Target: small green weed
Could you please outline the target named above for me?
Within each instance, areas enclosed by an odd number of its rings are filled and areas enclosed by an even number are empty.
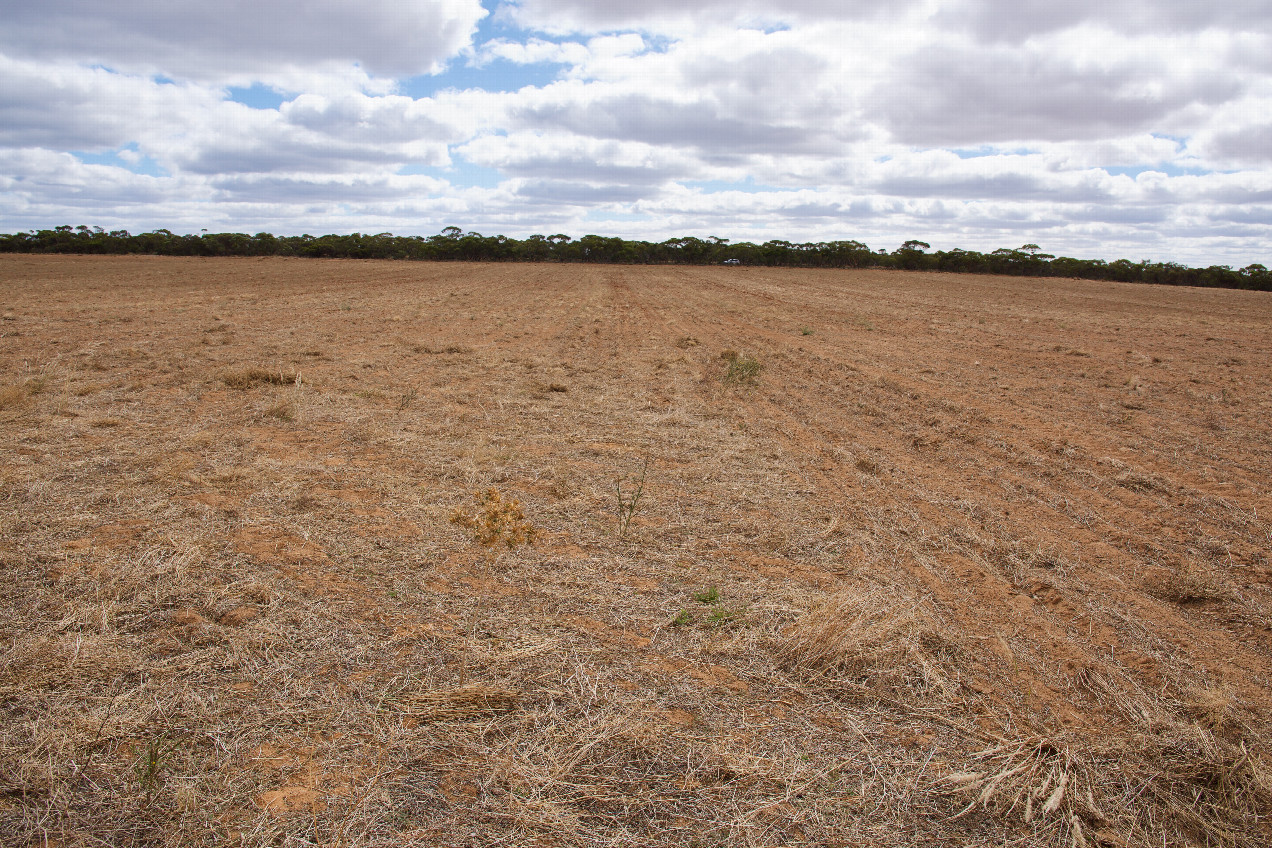
[[[717,603],[719,599],[719,592],[716,586],[712,586],[693,593],[694,600],[701,604],[708,605]]]
[[[649,458],[645,457],[639,474],[634,481],[634,488],[629,495],[624,495],[623,488],[623,480],[616,481],[615,486],[618,515],[618,535],[620,539],[624,538],[638,509],[640,499],[643,493],[649,462]]]
[[[800,331],[801,335],[806,336],[813,335],[814,331],[811,327],[807,326],[801,326]]]
[[[684,627],[693,624],[693,615],[688,609],[681,609],[677,615],[671,621],[672,627]]]
[[[177,748],[176,743],[172,743],[163,735],[148,740],[145,750],[139,755],[134,767],[140,785],[149,801],[162,783],[162,775]]]
[[[740,615],[740,611],[732,608],[720,606],[714,606],[711,611],[708,619],[708,623],[713,626],[721,626],[737,619]]]
[[[764,368],[758,359],[748,354],[739,354],[735,351],[730,350],[723,352],[722,357],[728,363],[722,381],[727,385],[747,385],[755,383]]]

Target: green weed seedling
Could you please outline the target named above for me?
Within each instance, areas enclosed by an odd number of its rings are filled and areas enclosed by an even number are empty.
[[[148,802],[162,783],[162,775],[177,747],[175,743],[172,743],[163,735],[149,739],[145,749],[138,757],[135,768],[139,784],[146,795]]]
[[[716,606],[711,609],[708,621],[711,626],[722,626],[738,618],[740,614],[738,610],[721,606]]]
[[[740,354],[735,351],[729,350],[722,353],[721,358],[727,362],[726,370],[722,380],[727,385],[749,385],[755,383],[763,369],[761,362],[753,356],[748,354]]]
[[[643,493],[649,462],[648,455],[644,460],[640,471],[634,482],[634,488],[629,494],[625,495],[623,489],[623,483],[626,478],[618,480],[615,484],[618,518],[618,539],[624,538],[639,507],[639,501]]]
[[[719,599],[719,593],[717,587],[712,586],[694,593],[694,600],[701,604],[708,605],[717,603]]]

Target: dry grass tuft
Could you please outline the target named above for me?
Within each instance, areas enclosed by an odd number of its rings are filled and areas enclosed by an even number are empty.
[[[723,351],[720,358],[727,363],[725,372],[721,380],[727,385],[749,385],[755,383],[763,370],[763,365],[757,358],[750,354],[738,352],[730,349]]]
[[[1003,742],[973,755],[974,769],[943,777],[937,787],[949,795],[973,796],[950,820],[965,818],[978,808],[1003,819],[1016,817],[1042,835],[1077,846],[1162,844],[1254,846],[1265,845],[1261,823],[1272,808],[1272,789],[1266,769],[1245,742],[1229,743],[1199,726],[1173,721],[1152,731],[1100,743],[1069,738],[1031,738],[1014,742]]]
[[[1114,482],[1121,487],[1140,492],[1155,492],[1164,493],[1170,490],[1169,482],[1159,475],[1125,471],[1114,477]]]
[[[1019,814],[1025,823],[1062,832],[1076,846],[1088,845],[1085,835],[1088,828],[1109,822],[1095,801],[1089,768],[1078,761],[1067,747],[1054,740],[1036,738],[1012,743],[1003,743],[976,753],[972,758],[982,769],[947,776],[943,781],[951,794],[970,793],[975,797],[950,819],[956,820],[968,815],[977,808],[994,811],[1003,816]]]
[[[48,382],[47,378],[41,376],[28,379],[18,384],[0,386],[0,410],[22,406],[31,398],[44,392],[47,387]]]
[[[504,688],[478,683],[474,683],[452,689],[428,692],[410,696],[399,697],[396,706],[399,711],[420,721],[466,721],[495,716],[510,712],[516,708],[520,700],[520,693]]]
[[[295,405],[289,402],[281,402],[271,406],[265,410],[265,414],[268,416],[284,422],[293,422],[296,418],[296,410]]]
[[[288,374],[257,367],[250,367],[245,369],[223,373],[220,379],[227,387],[243,390],[251,389],[259,385],[295,385],[300,377],[296,374]]]
[[[10,385],[0,387],[0,409],[10,408],[18,405],[25,401],[29,395],[26,386]]]
[[[1268,745],[1240,709],[1231,692],[1217,688],[1192,690],[1179,703],[1141,688],[1125,675],[1088,667],[1078,675],[1077,685],[1123,716],[1126,727],[1100,736],[1070,734],[1005,741],[972,755],[973,768],[940,780],[938,789],[952,795],[971,792],[975,797],[952,818],[968,817],[977,807],[1001,818],[1017,817],[1073,845],[1225,845],[1252,848],[1266,844],[1266,821],[1272,809],[1272,776],[1262,756]]]
[[[827,682],[846,683],[884,694],[911,693],[949,697],[958,691],[955,644],[944,632],[932,607],[922,600],[903,597],[894,587],[856,586],[840,590],[787,628],[778,647],[778,658],[787,669]]]
[[[1199,570],[1183,569],[1176,572],[1171,572],[1157,575],[1145,580],[1144,585],[1148,593],[1163,600],[1182,605],[1208,603],[1236,603],[1239,599],[1235,590],[1217,577]]]

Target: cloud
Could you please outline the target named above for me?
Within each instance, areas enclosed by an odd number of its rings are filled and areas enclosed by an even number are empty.
[[[88,150],[117,147],[136,140],[142,132],[175,130],[186,116],[217,108],[222,98],[217,91],[184,85],[161,85],[144,78],[125,76],[98,69],[62,64],[42,64],[30,61],[19,61],[0,55],[0,145],[15,147],[44,147],[63,150]]]
[[[1226,0],[1222,3],[1206,4],[1188,0],[1121,0],[1113,4],[1106,0],[966,0],[962,2],[945,3],[935,17],[936,23],[944,29],[951,28],[972,31],[981,41],[1018,41],[1059,30],[1090,24],[1097,24],[1126,33],[1193,33],[1206,28],[1221,28],[1238,31],[1266,31],[1272,22],[1272,7],[1263,0]]]
[[[594,32],[630,29],[652,32],[678,31],[688,27],[712,27],[742,25],[764,27],[799,21],[845,20],[865,18],[887,11],[896,14],[908,7],[918,5],[917,0],[857,0],[853,2],[837,2],[833,0],[787,0],[779,4],[766,0],[645,0],[639,4],[620,0],[516,0],[502,5],[498,14],[523,26],[546,32]]]
[[[588,46],[573,42],[560,43],[534,39],[523,42],[517,42],[501,38],[484,42],[476,53],[474,64],[481,67],[498,60],[524,65],[544,63],[561,64],[580,64],[587,60],[589,53]]]
[[[476,25],[487,14],[478,0],[364,0],[356,5],[338,0],[310,0],[303,4],[223,0],[217,3],[180,3],[169,0],[59,0],[55,2],[8,4],[0,34],[0,50],[11,56],[104,65],[117,70],[219,82],[268,81],[299,71],[357,66],[374,75],[403,76],[433,72],[470,44]]]
[[[1272,122],[1264,122],[1238,128],[1221,130],[1210,139],[1206,152],[1211,156],[1222,160],[1250,164],[1272,164]]]
[[[683,152],[641,142],[608,140],[584,137],[564,132],[540,132],[523,131],[505,135],[482,136],[456,148],[455,152],[471,163],[494,169],[514,178],[555,179],[614,184],[623,186],[662,183],[672,179],[702,173],[701,167],[693,157]]]
[[[978,0],[902,3],[745,0],[523,0],[497,6],[498,38],[472,43],[484,11],[477,0],[374,0],[356,7],[322,0],[303,6],[230,2],[214,8],[152,0],[111,4],[67,0],[13,7],[0,34],[0,229],[64,223],[319,232],[348,230],[432,233],[449,224],[491,232],[596,232],[660,240],[675,233],[800,241],[856,237],[878,248],[918,237],[940,248],[990,249],[1035,241],[1056,254],[1268,262],[1266,225],[1272,201],[1272,4],[1248,2]],[[255,110],[230,99],[229,85],[274,87],[283,103]]]
[[[628,204],[649,196],[655,193],[647,188],[637,186],[616,184],[602,185],[566,180],[534,180],[522,182],[515,188],[517,196],[545,205],[565,205],[594,206],[600,204]]]
[[[209,184],[221,200],[247,201],[258,203],[299,204],[351,204],[400,203],[404,197],[423,197],[449,193],[450,187],[445,181],[431,177],[415,175],[411,176],[386,175],[378,176],[351,175],[343,177],[304,177],[236,175],[210,179]]]
[[[212,196],[200,180],[187,178],[162,178],[137,174],[120,167],[86,164],[69,154],[36,149],[0,150],[0,181],[0,206],[10,220],[24,216],[34,224],[49,213],[90,217],[93,222],[122,221],[179,197],[192,201],[208,201]]]
[[[896,76],[880,85],[872,98],[878,119],[903,143],[932,146],[1021,141],[1056,141],[1098,138],[1173,126],[1173,119],[1190,107],[1212,107],[1239,96],[1244,83],[1219,69],[1173,62],[1169,53],[1154,54],[1128,49],[1116,39],[1103,39],[1105,48],[1099,60],[1053,50],[1047,42],[1028,49],[988,48],[956,43],[929,44],[898,66]]]
[[[828,141],[823,133],[796,124],[769,123],[739,115],[731,115],[717,103],[705,98],[681,102],[635,93],[620,93],[592,98],[586,105],[566,99],[517,107],[509,111],[515,125],[544,130],[566,130],[590,137],[640,141],[652,144],[710,149],[716,152],[762,152],[776,148],[794,150],[827,145]]]

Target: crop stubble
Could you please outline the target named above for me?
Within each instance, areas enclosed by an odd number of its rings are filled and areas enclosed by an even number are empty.
[[[6,844],[642,845],[783,844],[1266,844],[1269,834],[1269,722],[1272,297],[1266,294],[969,276],[704,268],[0,256],[0,592],[0,830]],[[523,510],[534,544],[481,545],[460,521],[491,488]],[[759,377],[728,381],[727,350],[756,360]],[[620,535],[621,499],[643,472],[642,496]]]

